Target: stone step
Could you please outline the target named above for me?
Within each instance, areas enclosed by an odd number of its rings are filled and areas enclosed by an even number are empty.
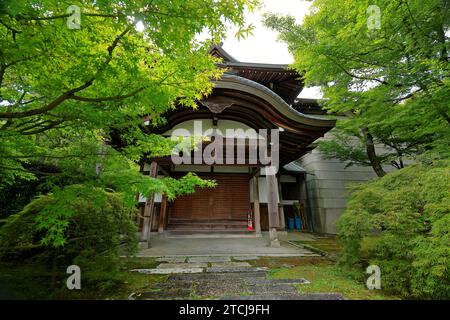
[[[266,267],[230,267],[224,266],[222,267],[210,267],[206,269],[206,272],[211,273],[239,273],[246,272],[263,271],[267,271],[270,269]]]
[[[231,258],[228,256],[216,256],[218,257],[210,256],[199,256],[197,257],[189,257],[188,262],[194,263],[197,262],[216,263],[217,262],[231,262]]]
[[[199,263],[194,263],[190,262],[192,263],[162,263],[160,264],[155,268],[160,269],[171,269],[188,268],[186,269],[195,268],[207,268],[208,266],[208,264],[207,263],[203,263],[197,262]]]
[[[254,286],[262,285],[265,286],[275,285],[284,284],[309,284],[311,283],[307,280],[303,278],[291,279],[254,279],[250,278],[244,280],[247,285]]]
[[[136,272],[144,274],[169,274],[188,273],[199,273],[204,272],[204,268],[159,268],[161,269],[155,268],[157,269],[134,269],[130,271],[132,272]]]
[[[251,272],[231,273],[208,273],[186,274],[178,274],[170,275],[168,279],[170,281],[190,281],[205,280],[228,279],[236,279],[259,278],[266,278],[266,271],[249,271]]]

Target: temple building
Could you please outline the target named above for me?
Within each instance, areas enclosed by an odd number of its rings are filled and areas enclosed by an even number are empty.
[[[170,203],[164,195],[156,194],[140,198],[141,218],[139,222],[142,240],[147,238],[150,231],[165,234],[189,234],[222,233],[250,236],[260,236],[262,231],[269,231],[271,244],[277,246],[277,234],[293,226],[291,221],[301,221],[300,229],[323,233],[335,233],[334,222],[345,208],[346,191],[345,186],[352,176],[365,181],[372,176],[370,169],[356,168],[346,171],[345,166],[337,161],[323,160],[315,149],[318,140],[324,137],[335,126],[335,119],[324,114],[316,100],[297,98],[304,87],[301,75],[284,65],[240,62],[233,58],[219,46],[213,46],[210,53],[222,59],[220,66],[226,70],[223,76],[215,82],[212,94],[198,102],[198,109],[177,108],[164,115],[168,123],[160,127],[147,126],[148,133],[156,133],[168,137],[179,131],[194,135],[200,126],[202,134],[214,138],[200,143],[200,152],[220,136],[223,147],[213,150],[213,163],[204,159],[195,159],[195,151],[188,155],[182,152],[184,159],[189,158],[193,161],[176,162],[172,157],[142,160],[141,170],[144,175],[180,177],[191,171],[203,178],[216,180],[217,184],[215,188],[200,189],[193,194],[180,197]],[[264,140],[267,146],[266,155],[277,157],[276,162],[266,163],[260,157],[260,140]],[[237,157],[239,148],[244,151],[244,159]]]

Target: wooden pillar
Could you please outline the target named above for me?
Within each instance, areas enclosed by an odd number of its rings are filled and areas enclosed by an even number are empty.
[[[158,233],[163,233],[166,225],[166,221],[167,203],[167,197],[164,193],[162,196],[160,212],[159,221]]]
[[[284,229],[286,228],[285,223],[285,215],[284,211],[282,194],[281,183],[281,179],[279,176],[278,182],[278,186],[279,204],[279,213],[280,225],[280,229]]]
[[[268,174],[269,170],[267,170],[266,173],[267,189],[268,209],[269,227],[269,231],[270,245],[275,247],[280,246],[279,240],[278,239],[277,228],[279,228],[279,217],[278,202],[277,179],[275,174]]]
[[[261,235],[261,231],[260,212],[259,191],[259,189],[258,176],[254,176],[256,177],[253,177],[253,191],[254,211],[254,215],[255,231],[257,235]]]
[[[152,194],[147,195],[144,212],[144,220],[141,237],[141,241],[146,241],[148,246],[150,246],[150,242],[149,242],[151,230],[152,220],[153,222],[154,204],[154,193],[150,193]],[[149,177],[154,178],[156,178],[157,174],[157,170],[158,166],[156,162],[152,162],[150,166],[150,168]]]

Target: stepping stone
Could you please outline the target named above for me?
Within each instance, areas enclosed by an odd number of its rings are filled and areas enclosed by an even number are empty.
[[[130,271],[134,272],[138,272],[144,274],[167,274],[188,273],[200,273],[204,271],[204,268],[161,268],[159,269],[134,269]]]
[[[158,264],[157,269],[162,269],[173,268],[171,269],[186,268],[188,269],[193,268],[204,268],[208,267],[207,263],[163,263],[159,265]]]
[[[187,257],[160,257],[162,258],[157,258],[156,261],[160,262],[177,263],[181,263],[185,262],[186,258]]]
[[[262,271],[268,271],[268,268],[264,267],[211,267],[206,269],[206,272],[221,273],[239,273],[243,272]]]
[[[198,281],[196,288],[196,295],[204,297],[221,297],[225,295],[239,295],[243,293],[245,289],[245,287],[243,283],[240,279],[236,278],[237,279],[207,280]]]
[[[302,278],[296,279],[256,279],[249,278],[245,279],[246,284],[251,285],[268,285],[287,284],[310,284],[310,281],[307,280]]]
[[[216,263],[211,263],[211,266],[214,267],[251,267],[251,265],[249,263],[245,262],[214,262]]]
[[[168,281],[186,281],[207,280],[211,280],[234,279],[258,278],[266,278],[266,271],[255,271],[257,272],[252,272],[230,273],[208,273],[186,274],[175,274],[168,277]]]
[[[205,263],[212,262],[229,262],[231,261],[230,257],[206,257],[202,256],[200,257],[190,257],[188,261],[189,262],[197,263],[198,262],[207,262]]]
[[[238,257],[233,257],[234,260],[239,261],[247,261],[256,260],[259,258],[256,256],[236,256]]]

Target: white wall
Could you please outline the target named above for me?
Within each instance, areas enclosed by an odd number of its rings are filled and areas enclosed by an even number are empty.
[[[213,122],[212,119],[193,119],[180,123],[175,126],[170,130],[166,131],[163,135],[166,136],[170,136],[174,133],[178,136],[197,136],[208,135],[208,136],[212,133],[211,129],[214,128],[224,137],[240,137],[244,138],[250,136],[256,138],[256,131],[247,125],[243,123],[236,121],[231,120],[219,119],[217,123],[217,126],[213,126]],[[234,130],[236,134],[230,135],[226,130]],[[249,134],[254,133],[254,136]]]

